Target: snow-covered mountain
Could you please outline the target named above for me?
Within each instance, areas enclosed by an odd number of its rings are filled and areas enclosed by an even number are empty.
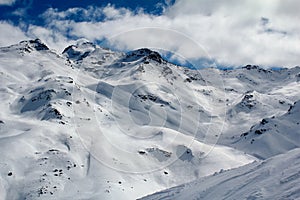
[[[277,162],[278,157],[270,158],[278,154],[292,155],[290,160],[297,161],[289,151],[299,147],[299,132],[300,68],[269,70],[250,65],[234,70],[220,70],[212,68],[193,70],[170,63],[156,52],[149,49],[138,49],[127,53],[114,51],[100,47],[85,40],[81,40],[65,49],[61,54],[51,50],[38,39],[23,42],[7,47],[0,48],[1,103],[0,124],[0,195],[2,199],[135,199],[165,189],[192,181],[222,171],[231,169],[229,173],[244,173],[249,167],[237,168],[245,165],[256,166],[259,160],[268,158],[268,163]]]

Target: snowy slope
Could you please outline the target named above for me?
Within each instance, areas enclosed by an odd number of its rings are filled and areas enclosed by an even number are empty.
[[[289,150],[300,147],[300,135],[299,131],[300,125],[300,102],[298,101],[292,105],[286,113],[282,115],[277,117],[265,118],[258,124],[253,126],[249,131],[242,134],[240,139],[234,145],[236,148],[241,149],[246,152],[254,155],[257,157],[265,159],[278,154],[283,153]]]
[[[267,160],[256,162],[234,169],[227,171],[221,171],[211,176],[205,177],[193,182],[182,185],[142,198],[144,200],[161,200],[202,199],[279,199],[300,199],[300,173],[299,169],[300,165],[300,150],[299,148],[274,157]]]
[[[95,45],[85,40],[81,40],[65,49],[61,55],[51,50],[39,40],[30,40],[8,47],[0,48],[0,77],[1,107],[0,120],[0,158],[0,186],[1,198],[7,199],[134,199],[164,189],[192,181],[219,171],[238,167],[262,158],[266,158],[298,147],[298,124],[299,118],[297,104],[290,109],[300,98],[299,81],[300,68],[267,71],[255,66],[247,66],[241,69],[225,71],[214,69],[192,70],[172,64],[165,60],[156,52],[146,49],[139,49],[128,53],[116,52]],[[274,119],[278,125],[278,137],[273,137],[269,134],[255,135],[256,129],[263,129],[259,125],[263,118]],[[258,148],[262,144],[268,144],[267,148]],[[249,131],[247,138],[240,136]],[[272,144],[277,144],[280,149],[276,149]],[[290,128],[287,134],[281,132]],[[254,151],[252,145],[257,145]],[[255,136],[255,143],[251,142]]]

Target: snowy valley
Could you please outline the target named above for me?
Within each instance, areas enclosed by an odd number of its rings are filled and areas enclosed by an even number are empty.
[[[0,200],[29,199],[215,199],[300,199],[300,173],[299,169],[300,129],[300,67],[276,69],[264,69],[258,66],[250,65],[231,70],[208,68],[197,70],[190,69],[170,63],[158,53],[149,49],[139,49],[126,53],[109,50],[84,40],[68,47],[61,53],[51,50],[39,39],[20,42],[11,46],[0,48],[0,102]]]

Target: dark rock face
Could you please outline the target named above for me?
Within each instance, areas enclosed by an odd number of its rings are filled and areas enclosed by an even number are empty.
[[[247,65],[241,68],[249,70],[254,69],[259,69],[260,67],[256,65]]]
[[[63,116],[62,115],[57,109],[52,107],[52,105],[49,105],[45,110],[45,114],[42,119],[43,120],[58,119],[62,119]]]
[[[254,95],[250,93],[252,92],[247,92],[242,100],[239,104],[239,106],[243,108],[243,107],[247,107],[249,109],[254,108],[257,103],[255,99],[254,100]]]
[[[90,42],[85,42],[75,45],[71,45],[64,49],[62,53],[63,54],[65,54],[69,59],[73,60],[78,61],[82,60],[88,56],[96,49],[96,45]],[[89,47],[90,48],[85,50],[83,49],[87,47]]]
[[[151,60],[153,60],[159,63],[162,63],[162,59],[163,60],[159,53],[153,51],[146,57],[149,58]]]
[[[49,89],[45,90],[41,88],[39,92],[39,90],[31,91],[31,93],[34,93],[32,97],[24,104],[21,110],[21,113],[29,111],[32,111],[37,109],[41,107],[46,105],[52,98],[55,93],[56,95],[56,91],[52,90],[54,89]],[[19,102],[22,102],[26,100],[24,99],[26,98],[22,97]]]
[[[144,48],[129,52],[124,59],[124,60],[128,61],[132,61],[137,60],[143,57],[144,57],[144,62],[145,64],[149,64],[149,60],[151,60],[155,61],[159,63],[162,63],[163,61],[163,59],[159,53],[151,50],[147,48]]]
[[[34,40],[30,40],[29,42],[34,49],[38,51],[45,50],[49,50],[49,48],[43,43],[42,43],[40,39],[36,39]]]
[[[269,73],[272,71],[266,70],[256,65],[247,65],[243,67],[242,68],[242,69],[251,70],[257,70],[259,72]]]
[[[72,45],[70,46],[65,49],[64,48],[63,54],[66,54],[68,58],[72,60],[76,60],[78,61],[83,59],[87,57],[90,53],[89,51],[83,53],[77,50],[76,51],[76,46]]]
[[[36,40],[23,41],[19,43],[19,44],[23,46],[21,49],[21,50],[25,50],[24,51],[29,53],[33,51],[33,50],[40,51],[45,51],[50,49],[43,43],[42,42],[40,39],[34,39]]]

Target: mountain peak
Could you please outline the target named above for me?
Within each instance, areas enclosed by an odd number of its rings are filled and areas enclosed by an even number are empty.
[[[257,65],[252,65],[248,64],[248,65],[241,67],[244,69],[250,70],[253,69],[259,69],[261,68]]]
[[[82,38],[77,40],[76,41],[76,46],[92,46],[94,47],[97,46],[90,41],[84,38]]]
[[[153,60],[159,63],[162,63],[164,61],[160,54],[158,52],[150,50],[151,49],[145,48],[141,48],[130,52],[126,54],[125,60],[128,61],[132,61],[137,60],[143,57],[145,57],[145,59]]]
[[[97,46],[91,42],[85,39],[80,39],[79,41],[78,39],[75,45],[71,45],[64,49],[62,53],[62,54],[66,54],[68,58],[72,59],[73,60],[81,60],[86,57],[93,51],[97,48]]]
[[[34,49],[38,51],[40,51],[49,50],[49,49],[46,44],[44,44],[41,40],[37,38],[38,39],[33,40],[29,40],[21,41],[20,43],[21,45],[25,45],[25,47],[33,48]]]
[[[38,39],[33,40],[29,40],[21,41],[19,44],[19,45],[24,46],[25,50],[29,51],[30,53],[33,50],[40,51],[45,50],[49,50],[48,46],[45,45],[41,40],[37,38]]]

